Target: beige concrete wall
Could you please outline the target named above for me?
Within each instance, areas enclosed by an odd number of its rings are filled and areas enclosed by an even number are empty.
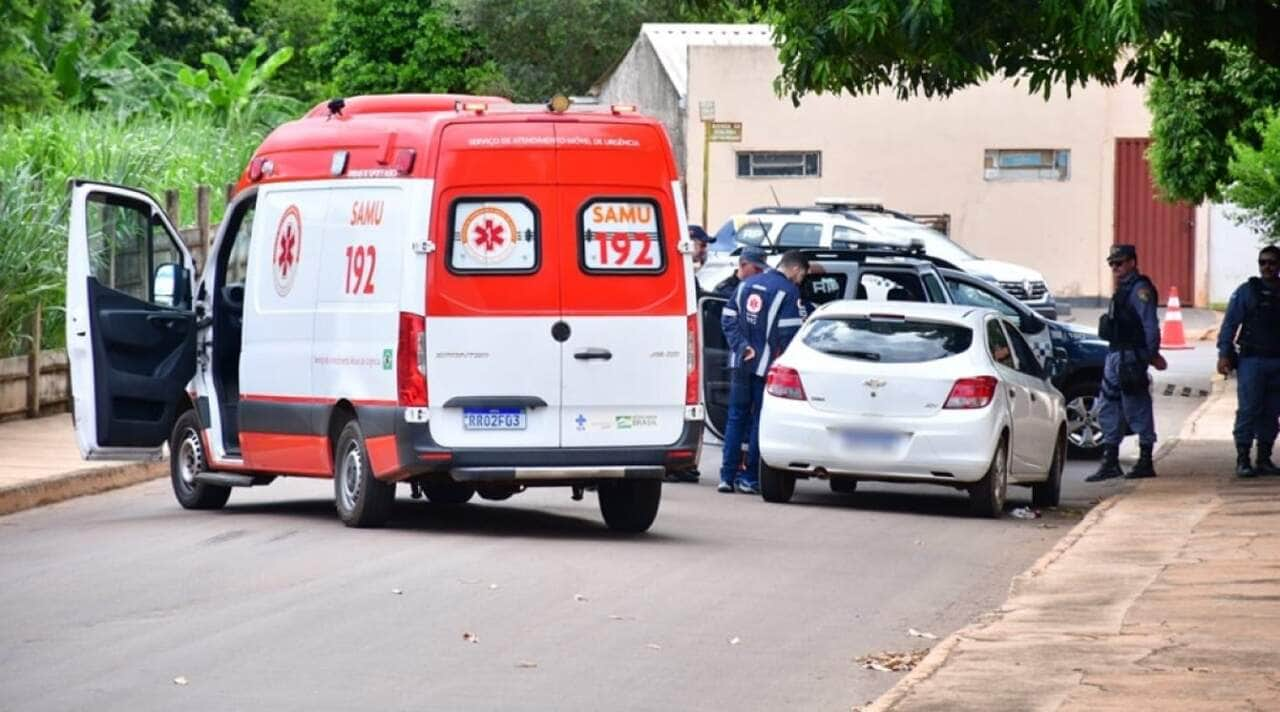
[[[798,108],[773,93],[772,82],[780,70],[773,49],[748,47],[691,47],[687,107],[708,99],[716,100],[718,121],[743,121],[742,144],[711,144],[709,229],[719,225],[729,214],[774,202],[771,187],[783,204],[806,204],[819,195],[877,197],[893,208],[914,213],[950,213],[952,237],[981,256],[1024,264],[1041,270],[1059,296],[1097,296],[1111,292],[1103,257],[1113,235],[1115,138],[1148,135],[1150,120],[1140,88],[1129,85],[1076,89],[1070,99],[1060,90],[1048,101],[1011,82],[995,81],[963,91],[946,100],[916,98],[903,102],[890,93],[863,97],[808,96]],[[1004,182],[983,180],[984,149],[1071,149],[1071,179],[1064,181]],[[736,179],[735,150],[821,150],[823,162],[821,178]],[[702,179],[702,133],[696,112],[686,112],[686,166],[691,214],[699,214]]]
[[[598,99],[603,104],[634,104],[644,113],[660,120],[666,128],[679,167],[684,166],[685,148],[683,117],[678,95],[647,38],[642,33],[609,77],[599,88]]]

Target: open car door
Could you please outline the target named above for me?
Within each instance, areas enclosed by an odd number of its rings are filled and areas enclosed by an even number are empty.
[[[718,438],[722,440],[727,421],[731,375],[728,365],[729,349],[721,325],[721,313],[727,300],[720,297],[703,297],[699,302],[699,312],[701,332],[703,383],[703,401],[706,411],[706,427]]]
[[[191,303],[194,291],[192,258],[162,208],[146,193],[117,186],[76,180],[71,185],[66,301],[66,340],[71,372],[74,420],[81,454],[87,459],[137,459],[158,457],[170,433],[184,392],[196,369],[196,322]]]

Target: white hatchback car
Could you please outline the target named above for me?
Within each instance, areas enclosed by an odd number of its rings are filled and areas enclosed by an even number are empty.
[[[1000,517],[1009,484],[1031,485],[1036,506],[1058,505],[1066,444],[1064,400],[1018,330],[993,310],[965,306],[904,302],[837,301],[818,309],[769,372],[760,424],[761,488],[766,501],[784,502],[791,499],[797,478],[830,478],[833,491],[851,492],[859,480],[940,484],[968,490],[975,514]]]

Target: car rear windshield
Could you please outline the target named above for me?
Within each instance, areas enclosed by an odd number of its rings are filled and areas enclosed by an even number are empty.
[[[854,317],[818,318],[806,332],[803,341],[809,347],[826,354],[860,360],[889,363],[916,363],[937,360],[968,351],[974,337],[970,328],[956,324],[896,318]]]

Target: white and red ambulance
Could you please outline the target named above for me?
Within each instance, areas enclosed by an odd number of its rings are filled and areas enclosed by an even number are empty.
[[[614,530],[644,531],[656,517],[664,472],[695,463],[702,432],[694,283],[681,191],[669,142],[660,123],[621,105],[588,110],[520,107],[495,98],[442,95],[361,96],[320,106],[274,131],[255,153],[229,205],[198,283],[190,255],[158,203],[143,191],[88,181],[72,182],[67,295],[67,338],[78,441],[85,458],[157,457],[168,442],[175,495],[186,508],[220,508],[234,486],[265,484],[278,475],[333,478],[339,516],[350,526],[373,526],[388,519],[399,481],[434,501],[460,503],[474,495],[501,500],[527,487],[555,485],[597,490],[604,520]]]

